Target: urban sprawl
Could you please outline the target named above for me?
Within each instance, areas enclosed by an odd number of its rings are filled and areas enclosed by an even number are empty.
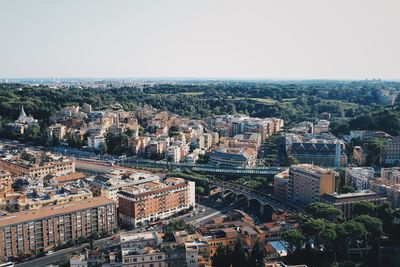
[[[43,145],[28,140],[42,126],[24,105],[18,106],[19,114],[12,114],[14,120],[3,125],[8,138],[0,139],[0,260],[4,263],[14,262],[23,266],[43,266],[53,264],[77,266],[131,266],[135,267],[212,266],[306,266],[305,254],[321,259],[338,256],[354,262],[370,259],[379,262],[389,253],[399,254],[400,222],[400,136],[393,136],[381,129],[370,130],[369,126],[338,135],[331,132],[333,116],[330,112],[320,112],[313,121],[290,122],[289,127],[281,117],[254,117],[236,112],[223,115],[216,114],[202,118],[181,115],[149,106],[143,106],[128,110],[117,102],[102,108],[94,107],[87,103],[63,106],[48,118],[48,123],[42,131]],[[373,150],[370,140],[380,139],[379,147]]]

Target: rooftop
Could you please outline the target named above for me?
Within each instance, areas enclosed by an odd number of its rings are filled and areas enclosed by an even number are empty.
[[[115,204],[115,202],[104,197],[98,197],[90,199],[65,205],[44,207],[39,210],[34,210],[22,212],[12,213],[8,215],[4,216],[0,218],[0,227],[4,227],[22,223],[25,222],[30,222],[44,218],[58,215],[67,214],[78,210],[82,210],[106,205]]]

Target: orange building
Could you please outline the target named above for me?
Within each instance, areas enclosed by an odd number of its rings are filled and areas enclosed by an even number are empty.
[[[309,164],[300,164],[298,165],[292,165],[289,170],[289,176],[288,197],[289,201],[299,204],[303,204],[306,205],[310,203],[316,202],[320,200],[320,196],[324,194],[332,194],[335,190],[335,178],[338,174],[333,170],[324,168]]]
[[[195,204],[195,195],[194,190],[195,186],[194,182],[186,181],[180,178],[167,178],[163,183],[156,181],[141,184],[127,188],[119,192],[119,197],[118,202],[120,218],[122,222],[136,227],[138,223],[153,221],[171,216],[176,213],[182,210],[188,209]]]

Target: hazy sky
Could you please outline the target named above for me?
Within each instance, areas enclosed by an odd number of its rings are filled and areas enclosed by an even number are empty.
[[[303,78],[362,79],[369,78],[400,79],[400,0],[198,0],[63,0],[0,0],[0,78],[23,77],[222,77],[231,78]]]

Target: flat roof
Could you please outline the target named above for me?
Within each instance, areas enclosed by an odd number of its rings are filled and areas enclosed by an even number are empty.
[[[120,235],[120,239],[121,243],[127,242],[138,241],[142,241],[146,240],[157,239],[158,237],[156,232],[154,231],[150,232],[134,233],[125,233]]]
[[[350,198],[354,197],[369,196],[376,195],[376,193],[372,191],[368,190],[363,190],[361,191],[354,192],[352,193],[339,194],[333,193],[335,194],[330,194],[327,196],[333,197],[339,199]]]
[[[30,222],[45,218],[59,215],[68,214],[75,211],[82,210],[111,204],[115,204],[115,202],[111,200],[104,197],[97,197],[81,201],[63,205],[53,206],[44,207],[37,210],[31,210],[22,212],[12,213],[9,214],[0,218],[0,227],[4,227],[19,224],[26,222]]]

